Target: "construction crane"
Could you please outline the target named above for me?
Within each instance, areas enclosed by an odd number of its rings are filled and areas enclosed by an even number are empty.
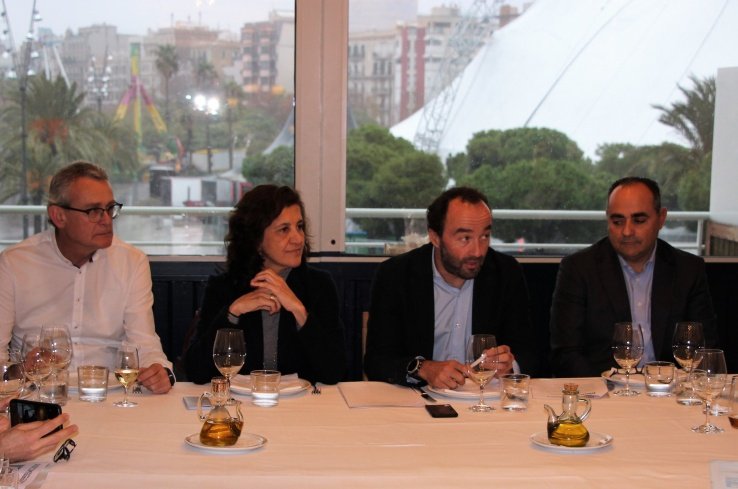
[[[428,98],[430,101],[424,106],[414,138],[414,144],[416,148],[429,153],[437,153],[441,139],[446,129],[449,114],[458,92],[462,71],[469,63],[478,50],[492,33],[495,26],[493,21],[497,16],[502,0],[475,0],[457,24],[447,42],[445,52],[434,78]]]

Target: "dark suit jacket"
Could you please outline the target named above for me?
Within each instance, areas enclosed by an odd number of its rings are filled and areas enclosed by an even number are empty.
[[[343,380],[346,370],[346,354],[343,325],[339,316],[338,298],[335,285],[329,274],[303,264],[289,273],[286,283],[304,305],[308,313],[307,321],[298,332],[294,316],[286,310],[280,310],[278,341],[278,368],[283,374],[298,373],[299,377],[314,382],[333,384]],[[263,368],[263,336],[261,311],[255,311],[242,315],[237,326],[232,325],[227,318],[228,307],[235,299],[251,290],[247,280],[237,281],[227,274],[210,277],[205,293],[200,319],[195,336],[185,355],[185,368],[188,379],[196,383],[207,383],[214,376],[220,375],[213,362],[212,352],[216,331],[221,328],[239,328],[244,330],[247,351],[246,360],[241,373],[248,374],[251,370]]]
[[[562,377],[599,376],[602,372],[616,366],[611,349],[614,322],[631,321],[631,311],[623,272],[615,251],[607,237],[591,246],[563,259],[559,268],[552,304],[550,326],[552,357],[552,365],[555,375]],[[706,278],[704,263],[701,258],[675,248],[662,240],[658,240],[654,266],[651,301],[651,323],[654,351],[658,360],[673,361],[671,342],[676,322],[688,320],[703,322],[707,345],[714,343],[716,336],[715,316]]]
[[[435,321],[432,258],[432,245],[427,245],[383,262],[378,269],[373,285],[366,344],[365,371],[369,379],[407,385],[407,364],[416,356],[433,359]],[[523,372],[533,372],[540,358],[534,350],[528,307],[528,293],[521,267],[514,258],[489,249],[481,270],[474,283],[472,313],[472,333],[495,333],[498,344],[509,344]]]

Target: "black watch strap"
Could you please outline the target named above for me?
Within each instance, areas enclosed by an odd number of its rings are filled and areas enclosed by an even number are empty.
[[[175,386],[174,385],[176,381],[175,377],[172,371],[172,370],[167,367],[164,367],[164,368],[167,373],[171,386]]]

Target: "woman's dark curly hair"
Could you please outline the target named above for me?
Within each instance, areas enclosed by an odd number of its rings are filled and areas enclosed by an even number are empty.
[[[288,186],[260,185],[247,192],[236,205],[229,218],[229,229],[224,241],[227,250],[226,267],[228,274],[235,279],[250,279],[263,268],[264,261],[260,253],[260,249],[263,239],[265,229],[276,219],[285,208],[295,205],[299,205],[304,221],[305,242],[302,258],[304,264],[310,250],[308,229],[304,205],[298,193]]]

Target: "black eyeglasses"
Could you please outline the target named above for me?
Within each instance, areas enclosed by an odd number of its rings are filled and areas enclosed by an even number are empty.
[[[67,439],[60,447],[54,455],[53,460],[56,463],[62,460],[69,460],[72,452],[76,446],[76,442],[71,439]]]
[[[120,211],[123,206],[124,205],[116,202],[104,208],[97,207],[86,209],[75,208],[67,205],[57,204],[53,204],[65,209],[85,213],[87,216],[90,222],[95,223],[99,221],[106,212],[111,219],[115,219],[120,213]]]

